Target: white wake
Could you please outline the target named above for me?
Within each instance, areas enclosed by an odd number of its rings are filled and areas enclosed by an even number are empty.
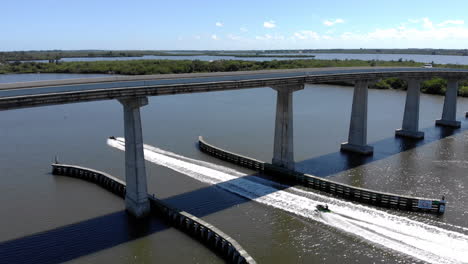
[[[468,263],[468,236],[464,234],[437,227],[403,217],[390,214],[378,210],[291,187],[287,191],[278,189],[270,186],[280,186],[270,181],[259,178],[254,181],[241,178],[247,175],[233,169],[211,163],[189,158],[145,144],[144,149],[145,159],[156,164],[169,168],[205,183],[216,185],[225,190],[270,206],[323,223],[378,245],[395,250],[424,261],[432,263]],[[107,145],[125,151],[125,143],[123,138],[117,138],[116,140],[108,139]],[[315,206],[322,203],[329,204],[333,213],[318,213]]]

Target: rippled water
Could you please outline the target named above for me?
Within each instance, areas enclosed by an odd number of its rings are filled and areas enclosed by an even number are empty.
[[[391,192],[438,198],[445,193],[448,203],[447,213],[442,216],[390,211],[355,205],[329,198],[298,187],[290,188],[256,177],[253,172],[219,161],[200,152],[195,143],[199,134],[218,146],[266,161],[271,160],[276,93],[268,88],[186,95],[151,97],[149,105],[142,108],[144,142],[152,147],[160,165],[147,161],[148,187],[150,192],[170,203],[208,221],[236,239],[260,263],[365,263],[374,262],[399,263],[460,261],[465,257],[463,249],[468,227],[467,177],[468,133],[464,113],[468,108],[468,100],[459,97],[458,115],[463,127],[457,131],[434,127],[434,120],[440,118],[443,100],[442,96],[422,95],[420,125],[426,134],[426,139],[417,143],[394,138],[394,130],[401,126],[405,93],[400,91],[369,90],[369,143],[374,146],[375,156],[361,159],[340,154],[339,143],[346,141],[353,89],[346,87],[319,85],[310,85],[294,94],[294,120],[295,158],[300,169],[320,176],[355,185]],[[123,107],[116,101],[103,101],[0,112],[0,173],[3,182],[0,186],[0,201],[4,213],[0,219],[0,256],[10,264],[20,248],[28,248],[48,261],[33,263],[52,263],[56,253],[75,263],[127,262],[198,263],[221,263],[219,258],[187,236],[158,222],[149,223],[144,230],[135,230],[122,213],[124,206],[122,200],[94,185],[75,179],[50,175],[50,165],[56,154],[61,162],[77,164],[105,171],[120,178],[124,175],[124,153],[106,144],[109,135],[123,136]],[[329,203],[331,208],[338,213],[330,217],[314,214],[312,209],[317,201]],[[8,76],[17,80],[29,80],[37,75]],[[60,247],[59,241],[66,241],[75,247]],[[453,248],[439,244],[443,241],[454,244]]]
[[[257,202],[295,214],[333,227],[339,230],[364,239],[370,242],[408,255],[432,263],[462,263],[468,261],[468,235],[440,228],[406,218],[385,213],[377,209],[373,209],[321,195],[293,188],[282,190],[271,187],[275,183],[258,178],[254,180],[243,178],[248,175],[226,167],[184,157],[149,145],[144,145],[145,159],[158,165],[166,167],[205,183],[215,185],[220,188]],[[125,142],[123,138],[109,139],[107,143],[112,147],[125,151]],[[323,203],[330,204],[332,209],[332,213],[321,213],[316,210],[316,206]],[[464,230],[464,227],[454,226],[457,230]]]

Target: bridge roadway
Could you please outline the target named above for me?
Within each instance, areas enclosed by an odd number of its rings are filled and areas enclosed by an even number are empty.
[[[0,110],[5,110],[29,107],[80,102],[115,99],[125,97],[165,95],[241,89],[310,83],[318,83],[338,81],[373,80],[390,77],[425,79],[435,77],[462,79],[468,79],[468,69],[429,68],[361,67],[353,67],[351,68],[316,68],[298,69],[211,73],[174,74],[132,76],[114,76],[110,77],[28,82],[0,84]]]
[[[468,78],[468,69],[430,68],[361,67],[353,68],[320,68],[256,71],[224,73],[207,73],[130,76],[115,76],[109,77],[0,84],[0,111],[13,109],[91,101],[116,99],[123,105],[125,140],[125,165],[126,191],[125,202],[127,210],[137,217],[142,217],[149,212],[150,205],[147,195],[146,172],[143,151],[143,139],[140,112],[140,108],[148,104],[148,96],[168,95],[265,87],[270,87],[277,91],[277,101],[272,164],[277,166],[294,170],[293,129],[293,92],[303,89],[305,83],[317,83],[346,81],[355,83],[348,138],[348,141],[341,145],[341,150],[367,155],[373,154],[373,147],[367,144],[367,120],[368,88],[370,84],[382,78],[396,77],[408,80],[408,87],[402,126],[394,133],[398,136],[420,139],[424,137],[424,133],[419,130],[419,109],[420,85],[423,80],[435,77],[447,78],[447,87],[441,119],[436,121],[436,125],[460,128],[460,122],[456,120],[456,109],[458,82]]]

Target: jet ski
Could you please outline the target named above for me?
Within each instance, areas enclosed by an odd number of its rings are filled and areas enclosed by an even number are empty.
[[[117,139],[113,136],[110,136],[109,139],[111,139],[115,140]]]
[[[328,207],[328,205],[324,205],[320,204],[316,206],[317,211],[322,212],[331,212],[331,211]]]

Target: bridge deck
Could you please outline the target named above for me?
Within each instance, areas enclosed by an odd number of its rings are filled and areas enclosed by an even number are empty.
[[[438,77],[464,79],[468,79],[468,70],[464,69],[432,68],[428,69],[424,68],[368,67],[352,67],[350,68],[319,68],[234,72],[153,75],[133,76],[116,76],[108,77],[29,82],[0,84],[0,110],[48,105],[112,99],[133,96],[150,96],[191,93],[243,89],[291,84],[316,83],[338,81],[353,81],[363,79],[377,79],[389,77],[414,78],[427,78]]]

